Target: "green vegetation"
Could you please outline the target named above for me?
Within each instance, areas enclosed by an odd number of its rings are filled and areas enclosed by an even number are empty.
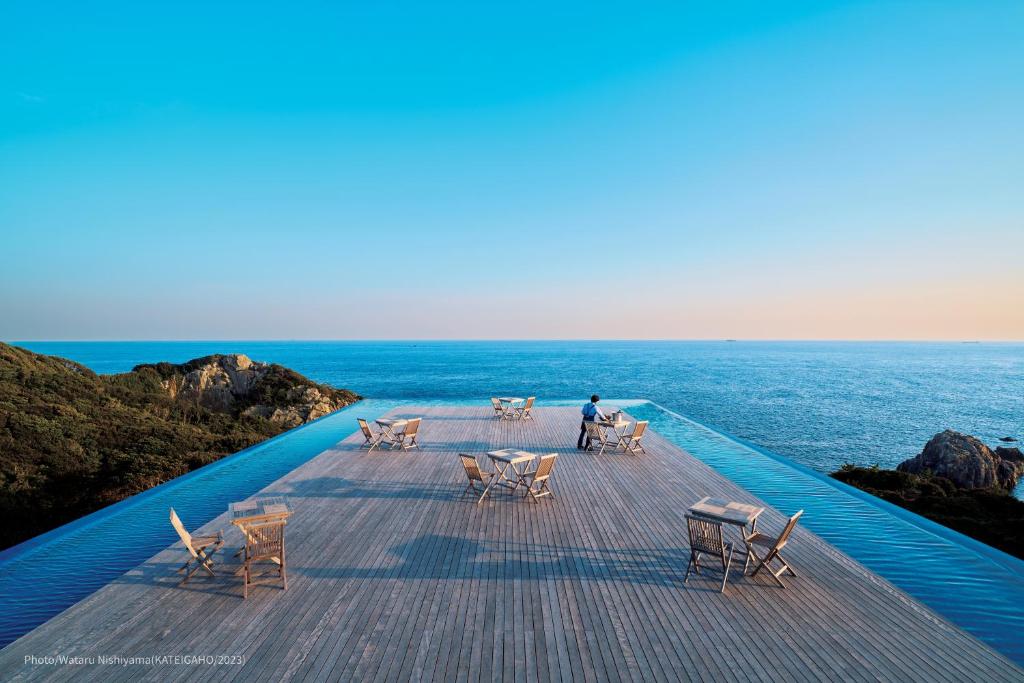
[[[875,467],[867,468],[848,464],[830,475],[835,478],[987,544],[1024,559],[1024,503],[1000,488],[972,489],[958,487],[952,480],[930,474],[912,474]]]
[[[209,405],[200,389],[189,394],[171,389],[182,385],[190,371],[195,379],[201,368],[230,357],[209,357],[181,365],[161,364],[140,366],[125,374],[100,376],[81,365],[62,358],[41,355],[0,343],[0,512],[5,523],[0,526],[0,546],[7,547],[285,431],[289,427],[358,400],[356,394],[319,385],[282,366],[258,364],[259,374],[251,376],[251,385],[224,400],[224,391],[216,397],[221,405]],[[315,412],[301,402],[312,395],[317,402]],[[272,414],[276,408],[288,413],[285,419]]]

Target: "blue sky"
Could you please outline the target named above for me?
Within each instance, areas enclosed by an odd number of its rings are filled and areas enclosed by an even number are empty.
[[[0,339],[264,338],[662,338],[1023,339],[1024,303],[1024,3],[767,3],[685,4],[420,3],[174,4],[123,3],[7,6],[0,22]]]

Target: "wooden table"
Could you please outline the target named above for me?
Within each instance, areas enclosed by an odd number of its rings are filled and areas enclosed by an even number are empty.
[[[621,447],[624,447],[625,430],[633,422],[621,419],[616,421],[608,420],[604,420],[598,421],[598,424],[606,429],[606,431],[610,428],[615,435],[617,441],[616,446],[616,450]]]
[[[519,397],[497,397],[496,399],[502,406],[502,419],[513,419],[516,415],[516,410],[524,404],[526,399]]]
[[[711,497],[704,497],[689,508],[691,514],[711,519],[738,527],[743,537],[744,545],[746,545],[746,527],[750,525],[750,534],[756,530],[757,518],[764,512],[765,508]]]
[[[273,497],[262,497],[229,504],[229,510],[232,524],[240,527],[248,524],[287,519],[293,512],[287,499],[279,496]]]
[[[521,407],[525,402],[526,398],[516,397],[498,397],[497,399],[503,406],[507,406],[504,410],[504,414],[506,417],[514,415],[517,408]]]
[[[382,441],[387,441],[393,449],[399,437],[394,432],[395,428],[403,426],[408,423],[408,419],[398,418],[393,419],[387,418],[379,418],[374,421],[380,428],[382,432]]]
[[[477,503],[482,501],[490,492],[494,486],[503,486],[513,491],[521,485],[525,485],[523,468],[517,467],[533,460],[538,456],[532,453],[515,449],[504,449],[496,451],[488,452],[487,455],[494,464],[496,472],[485,489]],[[515,478],[509,478],[508,473],[510,469]]]
[[[292,515],[293,511],[286,498],[278,496],[257,498],[229,504],[229,513],[231,517],[231,524],[237,527],[248,540],[245,528],[246,524],[252,524],[285,520]],[[235,553],[236,558],[244,551],[244,546]],[[244,569],[238,569],[235,574],[241,573]]]

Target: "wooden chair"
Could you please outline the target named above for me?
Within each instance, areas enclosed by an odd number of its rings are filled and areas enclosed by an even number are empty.
[[[364,441],[359,448],[368,447],[368,451],[372,451],[374,448],[379,447],[384,434],[380,433],[374,434],[366,420],[362,418],[357,418],[360,429],[364,437]]]
[[[522,479],[526,486],[526,495],[528,495],[536,502],[539,498],[553,494],[549,487],[549,481],[558,457],[557,453],[540,456],[537,466],[534,470],[523,473]],[[538,485],[535,490],[535,485]]]
[[[609,437],[605,428],[599,422],[584,422],[588,440],[591,444],[590,450],[594,450],[595,444],[600,444],[598,451],[598,455],[603,454],[606,448],[612,448],[613,452],[617,448],[618,444],[617,440]]]
[[[394,433],[395,439],[393,447],[397,447],[403,451],[412,448],[420,448],[417,439],[418,431],[422,418],[414,418],[409,420],[402,426],[400,430]]]
[[[503,404],[498,398],[492,397],[490,400],[496,417],[500,419],[506,419],[508,415]]]
[[[483,472],[475,456],[467,454],[460,453],[459,457],[465,470],[469,483],[464,492],[471,490],[475,493],[481,493],[480,501],[483,497],[483,491],[477,491],[476,486],[476,482],[480,482],[481,486],[485,489],[491,478],[496,475],[492,473]]]
[[[623,447],[626,451],[633,455],[640,453],[646,453],[642,445],[641,440],[650,422],[645,420],[636,422],[631,433],[624,435],[620,440],[618,445]]]
[[[723,573],[721,592],[725,592],[726,585],[734,549],[731,543],[724,542],[723,535],[722,523],[702,517],[686,515],[690,544],[690,556],[683,584],[687,582],[691,569],[696,573],[700,573],[699,559],[703,553],[720,559],[722,565]]]
[[[515,409],[516,416],[520,419],[532,419],[532,408],[537,397],[528,397],[522,407]]]
[[[285,535],[286,520],[276,520],[267,522],[243,525],[242,531],[246,539],[243,570],[244,577],[243,598],[247,598],[248,588],[253,582],[253,565],[257,563],[272,563],[277,565],[277,573],[283,584],[283,590],[287,590]]]
[[[791,534],[803,512],[801,509],[790,518],[779,536],[774,539],[760,532],[756,532],[746,537],[745,541],[747,548],[747,559],[744,565],[744,573],[750,561],[756,562],[756,566],[751,576],[755,576],[762,568],[771,574],[780,587],[786,588],[780,578],[781,574],[788,571],[791,576],[797,576],[787,561],[781,556],[780,552],[786,545]],[[767,549],[763,558],[758,558],[753,546],[760,546]],[[781,565],[778,570],[774,570],[770,564],[774,561],[778,561]]]
[[[191,557],[177,572],[187,572],[180,585],[185,584],[193,574],[201,568],[205,569],[210,575],[214,576],[212,556],[224,545],[223,533],[219,530],[216,535],[202,536],[192,536],[185,528],[173,508],[170,508],[170,521]],[[193,563],[191,570],[187,571]]]

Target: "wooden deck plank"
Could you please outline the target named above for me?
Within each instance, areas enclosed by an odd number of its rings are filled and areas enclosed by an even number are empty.
[[[803,528],[792,535],[789,557],[800,574],[782,591],[764,577],[742,577],[743,552],[737,551],[726,595],[718,593],[719,571],[694,577],[683,586],[687,549],[684,515],[688,505],[707,494],[752,503],[757,499],[652,431],[646,436],[647,456],[577,452],[578,411],[568,408],[535,408],[535,421],[503,422],[492,418],[490,408],[426,406],[397,412],[424,415],[421,451],[366,453],[353,435],[265,489],[291,498],[296,513],[288,524],[289,590],[272,585],[255,587],[243,602],[240,578],[230,576],[233,548],[225,548],[221,576],[180,587],[173,569],[183,561],[181,548],[169,548],[1,651],[0,679],[186,680],[200,673],[209,680],[397,680],[506,681],[739,680],[1022,680],[1024,671]],[[500,490],[480,506],[467,494],[457,452],[477,454],[505,446],[560,454],[553,481],[555,496],[537,504]],[[184,665],[51,667],[25,664],[24,655],[94,655],[98,653],[126,656],[243,654],[246,664],[203,669]],[[785,513],[769,508],[758,525],[773,532],[784,523]],[[226,513],[201,529],[229,528]],[[227,545],[237,547],[241,537],[229,534]]]

